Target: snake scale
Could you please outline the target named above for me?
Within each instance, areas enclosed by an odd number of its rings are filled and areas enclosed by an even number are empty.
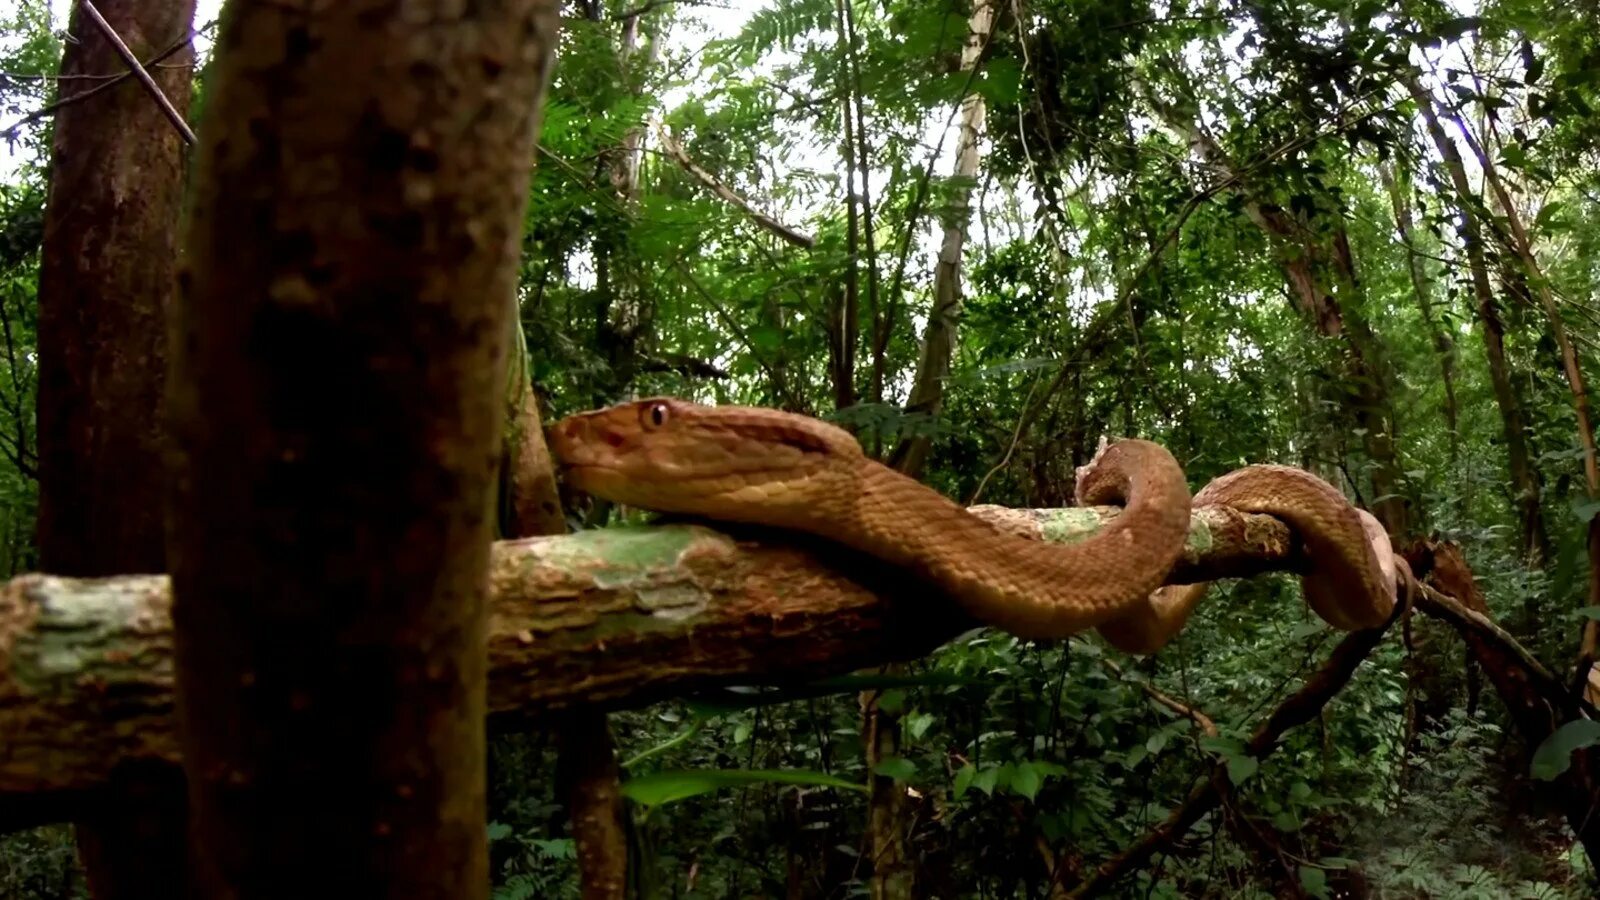
[[[920,575],[985,623],[1024,638],[1059,639],[1094,627],[1119,650],[1153,654],[1181,629],[1208,586],[1202,584],[1161,587],[1186,542],[1192,507],[1214,505],[1276,516],[1292,527],[1312,564],[1303,579],[1306,601],[1319,616],[1341,630],[1381,627],[1393,614],[1399,567],[1383,528],[1330,485],[1304,470],[1272,465],[1249,466],[1218,477],[1191,499],[1182,468],[1166,449],[1148,441],[1129,439],[1109,444],[1077,473],[1076,500],[1081,505],[1120,504],[1124,511],[1093,537],[1073,544],[1049,544],[1003,532],[926,486],[869,458],[849,432],[814,418],[765,408],[700,405],[660,396],[568,416],[548,428],[549,445],[573,487],[599,498],[656,511],[791,529],[819,536]]]

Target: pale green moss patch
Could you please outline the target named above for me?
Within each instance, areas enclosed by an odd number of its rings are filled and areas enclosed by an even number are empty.
[[[1201,516],[1191,516],[1188,535],[1185,548],[1186,552],[1197,556],[1206,554],[1212,549],[1214,542],[1214,536],[1207,522]]]
[[[1102,529],[1102,518],[1092,510],[1085,508],[1062,508],[1050,511],[1040,524],[1041,535],[1046,541],[1058,543],[1075,543],[1092,537]]]
[[[676,567],[685,551],[699,541],[708,539],[714,533],[692,526],[672,525],[668,526],[621,526],[585,531],[549,541],[542,549],[542,555],[548,563],[567,570],[587,573],[599,588],[622,589],[655,572]]]
[[[47,693],[93,673],[112,680],[127,672],[139,672],[140,678],[153,674],[138,661],[152,650],[148,625],[152,594],[165,590],[166,579],[155,578],[83,579],[43,578],[29,588],[30,599],[38,604],[38,615],[33,628],[19,639],[12,661],[12,676],[32,692]]]

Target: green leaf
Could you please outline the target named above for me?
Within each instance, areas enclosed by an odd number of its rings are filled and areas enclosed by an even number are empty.
[[[880,710],[891,715],[897,715],[905,709],[906,696],[904,691],[895,689],[885,691],[877,698],[877,705]]]
[[[956,772],[953,780],[952,793],[953,799],[959,799],[972,784],[977,771],[971,763],[966,763]]]
[[[1572,752],[1600,744],[1600,720],[1580,719],[1565,723],[1543,741],[1533,754],[1530,771],[1534,778],[1547,781],[1555,779],[1570,767]]]
[[[1134,746],[1130,751],[1124,761],[1124,765],[1130,769],[1135,768],[1142,762],[1150,756],[1147,743]]]
[[[1253,757],[1245,755],[1230,756],[1227,760],[1227,767],[1230,780],[1236,785],[1241,784],[1258,770],[1259,762]]]
[[[1292,640],[1299,640],[1322,633],[1326,627],[1320,620],[1312,619],[1301,623],[1291,630],[1289,637]]]
[[[1308,894],[1314,897],[1323,898],[1330,896],[1326,872],[1319,868],[1303,865],[1298,867],[1298,875],[1301,888]]]
[[[1575,498],[1572,504],[1574,514],[1580,522],[1586,523],[1600,513],[1600,500],[1595,500],[1584,498]]]
[[[880,760],[873,768],[875,774],[903,781],[909,781],[916,773],[916,768],[913,762],[903,757],[895,756]]]
[[[1000,767],[990,767],[979,771],[971,780],[971,786],[983,791],[987,796],[992,796],[1001,772]]]
[[[493,841],[501,840],[509,836],[513,833],[512,827],[503,823],[497,822],[490,822],[487,827],[487,834],[488,840]]]
[[[1576,614],[1580,617],[1592,620],[1600,620],[1600,606],[1588,606],[1576,610]]]
[[[677,770],[665,771],[630,779],[622,785],[622,794],[632,801],[646,807],[655,807],[727,788],[766,783],[825,786],[868,793],[867,786],[821,772],[809,770]]]
[[[1200,739],[1200,746],[1203,750],[1225,756],[1241,755],[1246,751],[1242,742],[1234,738],[1222,737],[1213,737],[1207,736]]]
[[[936,720],[933,714],[924,712],[911,715],[906,720],[906,727],[908,732],[913,739],[921,739]]]
[[[1011,789],[1031,801],[1035,798],[1044,780],[1042,774],[1032,763],[1024,762],[1016,765],[1011,782]]]

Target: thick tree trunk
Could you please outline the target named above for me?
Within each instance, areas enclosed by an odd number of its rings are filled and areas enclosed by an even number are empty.
[[[300,896],[466,898],[486,896],[484,607],[496,466],[501,450],[507,327],[538,119],[556,40],[556,6],[547,0],[430,7],[427,16],[395,0],[357,0],[305,8],[263,3],[231,5],[219,36],[182,289],[174,314],[169,398],[178,453],[169,539],[180,739],[191,795],[193,870],[199,896],[236,899]]]
[[[176,282],[178,224],[183,191],[185,143],[143,86],[131,79],[81,102],[63,107],[56,115],[40,274],[38,436],[40,491],[38,538],[41,566],[67,576],[100,576],[131,572],[164,573],[163,384],[166,351],[165,310]],[[179,893],[186,866],[183,781],[169,772],[136,769],[119,777],[78,823],[77,836],[94,898],[167,897]],[[147,60],[185,36],[192,23],[194,1],[100,0],[96,8],[137,58]],[[61,66],[62,85],[84,85],[83,77],[112,75],[127,70],[114,45],[77,5]],[[186,46],[151,75],[178,112],[188,110],[193,52]]]
[[[1515,387],[1504,347],[1505,328],[1491,283],[1483,242],[1477,202],[1459,152],[1441,126],[1433,99],[1414,77],[1407,78],[1404,84],[1416,103],[1431,140],[1440,155],[1457,196],[1463,249],[1467,256],[1478,317],[1480,322],[1492,386],[1501,418],[1507,453],[1512,502],[1519,518],[1519,548],[1529,565],[1542,565],[1550,556],[1550,543],[1542,512],[1541,481],[1530,454],[1523,403]]]

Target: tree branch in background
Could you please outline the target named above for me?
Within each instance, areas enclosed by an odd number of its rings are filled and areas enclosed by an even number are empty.
[[[663,353],[653,356],[645,357],[640,366],[641,371],[654,372],[672,372],[687,378],[696,378],[718,380],[724,380],[731,377],[731,373],[715,364],[689,355],[676,353]]]
[[[658,127],[658,136],[664,150],[672,158],[686,171],[714,194],[739,210],[770,233],[792,245],[804,249],[811,249],[815,244],[815,237],[797,230],[758,210],[749,202],[709,172],[695,163],[682,146],[664,126]]]
[[[1285,732],[1316,717],[1331,699],[1347,684],[1357,668],[1381,641],[1387,631],[1386,627],[1350,633],[1340,641],[1324,664],[1299,690],[1279,704],[1245,744],[1247,756],[1260,760],[1270,755]],[[1226,760],[1215,764],[1209,777],[1191,791],[1187,799],[1160,824],[1139,841],[1097,867],[1089,877],[1069,891],[1066,897],[1083,898],[1098,896],[1117,880],[1144,866],[1154,854],[1167,848],[1181,838],[1205,815],[1215,809],[1231,783]]]

